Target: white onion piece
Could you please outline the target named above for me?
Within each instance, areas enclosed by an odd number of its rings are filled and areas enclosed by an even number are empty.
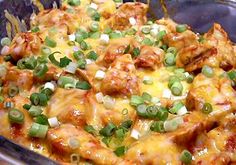
[[[57,118],[58,117],[53,117],[48,119],[48,124],[49,122],[50,127],[55,128],[53,127],[58,127],[59,126],[59,122]]]
[[[110,96],[106,95],[107,96],[103,97],[103,103],[105,108],[109,109],[113,109],[115,105],[115,99]]]
[[[66,71],[73,74],[75,73],[78,66],[78,64],[73,62],[70,62],[69,65],[66,66],[65,71]]]
[[[104,98],[103,93],[100,92],[95,95],[95,96],[98,103],[103,103],[103,96]]]

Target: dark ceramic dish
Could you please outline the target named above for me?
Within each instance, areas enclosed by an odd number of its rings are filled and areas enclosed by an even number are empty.
[[[166,4],[168,11],[170,17],[179,23],[184,23],[190,25],[195,32],[204,33],[211,27],[214,22],[218,22],[222,25],[229,35],[231,40],[236,43],[236,0],[166,0]],[[0,164],[32,164],[36,165],[38,164],[48,165],[58,164],[40,155],[26,149],[0,136]],[[27,25],[28,23],[29,17],[33,11],[38,11],[31,3],[30,5],[30,0],[0,0],[0,38],[6,36],[5,25],[6,21],[4,15],[4,9],[8,9],[8,11],[21,19],[26,20]],[[151,0],[151,4],[150,6],[149,17],[155,19],[163,17],[163,11],[160,4],[158,0]],[[52,0],[40,0],[46,8],[52,8]],[[59,5],[59,0],[57,0],[57,4]],[[127,3],[129,1],[123,0]]]

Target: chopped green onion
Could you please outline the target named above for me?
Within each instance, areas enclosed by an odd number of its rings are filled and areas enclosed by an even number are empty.
[[[125,34],[130,35],[134,35],[138,32],[137,31],[135,28],[132,28],[128,29],[125,33]]]
[[[61,52],[57,51],[52,53],[48,56],[48,57],[51,62],[52,63],[57,66],[60,66],[60,62],[57,61],[54,55],[54,54],[58,53],[61,54]]]
[[[157,112],[157,115],[156,115],[159,120],[164,121],[168,118],[168,110],[166,108],[162,107],[160,107]]]
[[[2,96],[0,96],[0,103],[3,103],[4,101],[4,97]]]
[[[111,137],[104,137],[103,139],[102,137],[102,142],[108,146],[109,146],[110,140],[111,142]]]
[[[169,132],[172,131],[176,130],[180,124],[183,124],[184,122],[182,117],[176,117],[176,118],[169,120],[165,121],[164,123],[164,127],[165,131]]]
[[[36,106],[31,106],[31,107],[28,112],[29,112],[30,115],[34,117],[38,116],[43,112],[42,109]]]
[[[186,79],[187,83],[192,83],[194,79],[194,76],[191,74],[189,74]]]
[[[71,61],[72,63],[72,60],[68,58],[66,56],[62,58],[60,58],[60,62],[59,66],[62,68],[67,66]]]
[[[204,103],[204,104],[201,110],[202,110],[203,113],[208,114],[212,112],[213,110],[213,108],[211,104],[209,103]]]
[[[8,114],[8,118],[11,123],[13,123],[22,124],[24,121],[24,114],[20,111],[17,109],[12,109],[10,110],[9,110]]]
[[[86,81],[78,81],[76,84],[76,88],[84,90],[88,90],[91,89],[91,85]]]
[[[121,127],[119,130],[118,128],[115,132],[115,136],[118,138],[123,139],[125,135],[125,133],[123,129]]]
[[[214,73],[213,69],[209,66],[205,65],[201,68],[203,69],[201,70],[204,75],[209,78],[213,77]]]
[[[180,96],[182,94],[183,88],[183,84],[182,86],[181,82],[174,82],[172,86],[171,85],[171,90],[172,94],[176,96]]]
[[[122,115],[127,115],[128,113],[128,109],[126,108],[125,107],[122,111]]]
[[[177,114],[177,112],[185,105],[180,101],[176,102],[175,102],[172,108],[169,109],[169,113],[170,112],[173,114]]]
[[[200,36],[198,40],[201,44],[202,43],[205,41],[205,38],[202,36]]]
[[[125,54],[129,53],[130,49],[130,45],[129,45],[125,48],[124,53]]]
[[[144,103],[144,101],[142,97],[137,95],[132,95],[131,97],[130,104],[134,106],[137,106]]]
[[[154,119],[152,118],[156,118],[158,110],[158,107],[154,105],[155,106],[148,106],[146,109],[147,113],[147,117]]]
[[[35,118],[35,122],[39,124],[46,125],[50,124],[48,123],[48,119],[47,116],[43,115],[42,113],[41,115],[39,115]]]
[[[137,111],[138,116],[145,117],[149,116],[148,115],[147,110],[147,106],[144,104],[139,104],[137,107],[136,111]]]
[[[150,102],[152,98],[152,97],[149,93],[145,92],[143,92],[142,97],[145,102]]]
[[[100,32],[91,32],[93,33],[89,33],[89,37],[93,39],[98,39],[100,36]]]
[[[158,41],[162,40],[165,35],[166,35],[166,31],[165,30],[161,30],[163,31],[158,32],[157,37],[157,41]]]
[[[153,41],[149,38],[145,37],[142,41],[142,44],[145,45],[152,46],[153,45]]]
[[[162,133],[165,132],[164,127],[164,122],[162,121],[156,121],[151,125],[150,129],[151,131],[158,132]]]
[[[176,82],[180,82],[180,79],[176,76],[170,76],[168,84],[168,86],[170,89],[172,85]]]
[[[176,26],[176,31],[179,33],[181,33],[187,30],[187,25],[183,24],[180,24]]]
[[[13,60],[12,59],[11,55],[8,55],[4,56],[4,61],[8,62],[9,61]]]
[[[51,96],[53,93],[53,91],[51,89],[47,88],[44,89],[40,92],[46,95],[48,100],[49,100]]]
[[[145,76],[143,79],[143,83],[146,85],[152,85],[153,83],[153,79],[151,77]]]
[[[26,69],[30,69],[33,70],[37,65],[37,59],[36,61],[35,57],[29,57],[31,58],[27,58],[25,61],[25,64],[24,64],[26,68]]]
[[[94,21],[94,23],[93,21],[90,25],[90,30],[94,32],[98,31],[99,29],[99,23]]]
[[[33,123],[30,129],[29,130],[28,135],[32,137],[45,138],[47,134],[48,128],[48,127],[49,126],[36,123]]]
[[[123,146],[116,148],[117,149],[113,152],[119,157],[124,155],[126,151],[126,147],[124,146]]]
[[[38,93],[33,93],[32,95],[31,93],[30,100],[33,105],[39,105],[40,101],[40,99]]]
[[[151,29],[150,26],[144,26],[145,27],[142,27],[141,31],[143,32],[141,33],[148,34],[149,34]]]
[[[75,86],[76,82],[76,80],[74,78],[65,76],[60,76],[60,78],[59,78],[57,83],[59,86],[60,87],[65,88],[67,84],[68,85],[69,84],[73,86],[71,87]]]
[[[81,41],[80,44],[80,48],[83,50],[87,50],[88,49],[88,45],[85,41]]]
[[[4,46],[9,46],[11,44],[11,40],[7,37],[5,37],[1,39],[1,45]]]
[[[167,53],[166,52],[164,61],[166,66],[173,66],[175,64],[176,58],[175,60],[175,55],[171,53]]]
[[[132,57],[135,58],[139,56],[140,54],[140,49],[137,47],[133,49]]]
[[[9,97],[13,97],[19,93],[19,88],[15,85],[10,85],[8,91],[8,93]]]
[[[87,10],[88,15],[91,16],[94,21],[99,21],[100,19],[100,14],[97,12],[98,11],[92,8],[90,6]]]
[[[177,49],[174,47],[170,47],[167,49],[167,53],[171,53],[175,55],[177,54]]]
[[[111,123],[109,123],[103,128],[99,131],[100,134],[106,137],[107,137],[111,136],[116,129],[117,128],[114,124],[110,122]]]
[[[76,6],[80,5],[80,0],[68,0],[67,3],[71,6]]]
[[[120,128],[125,129],[126,132],[130,127],[131,127],[133,123],[132,120],[127,120],[123,122],[122,122],[120,126]]]
[[[111,32],[109,35],[110,39],[112,39],[121,38],[122,36],[121,32]]]
[[[73,55],[76,60],[78,60],[84,57],[84,53],[82,51],[78,50],[79,51],[75,51],[73,54]]]
[[[46,37],[44,42],[46,43],[44,44],[50,47],[55,48],[57,45],[57,43],[52,39],[47,36],[48,37]]]
[[[96,133],[96,131],[92,125],[86,125],[84,128],[85,131],[91,134],[95,135]]]
[[[104,30],[104,34],[108,34],[112,32],[112,29],[110,27],[106,27]]]
[[[29,110],[31,107],[31,105],[29,104],[24,104],[23,107],[24,109]]]
[[[91,51],[87,54],[87,58],[92,60],[96,61],[98,57],[97,53],[93,51]]]
[[[236,71],[234,70],[232,70],[227,73],[229,78],[234,81],[236,80]]]
[[[70,46],[75,46],[75,42],[74,41],[70,41],[66,43]]]
[[[43,106],[47,105],[48,98],[46,94],[42,93],[38,93],[39,101],[39,105],[41,106]]]
[[[35,33],[40,31],[40,30],[38,26],[34,26],[33,28],[32,26],[31,32]]]
[[[192,154],[187,150],[183,150],[180,156],[180,160],[185,164],[190,164],[192,160]]]
[[[33,72],[34,76],[41,77],[45,75],[45,74],[48,70],[48,68],[46,64],[41,64],[39,65],[35,68]]]
[[[81,69],[85,69],[86,68],[86,64],[87,64],[85,59],[82,58],[78,60],[78,67]]]
[[[168,48],[168,46],[167,45],[163,45],[159,47],[166,52]]]
[[[25,69],[26,68],[25,65],[25,59],[23,58],[17,61],[17,68],[20,69]]]

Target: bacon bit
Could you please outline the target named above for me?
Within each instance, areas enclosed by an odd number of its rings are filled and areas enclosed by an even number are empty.
[[[227,151],[234,152],[236,151],[236,134],[231,135],[227,140],[226,145],[225,147]]]

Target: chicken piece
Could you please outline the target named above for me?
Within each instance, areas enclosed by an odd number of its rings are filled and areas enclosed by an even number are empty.
[[[233,46],[227,34],[224,30],[219,24],[215,23],[213,26],[204,36],[207,41],[208,44],[216,48],[217,50],[217,55],[219,59],[218,59],[220,63],[220,67],[224,69],[225,70],[229,70],[236,67],[236,54],[235,54]]]
[[[150,68],[150,69],[154,70],[161,66],[163,63],[164,55],[164,51],[161,49],[156,47],[146,46],[142,46],[141,49],[140,54],[135,60],[135,65],[138,67],[146,68]]]
[[[101,90],[104,94],[111,95],[122,95],[129,96],[133,94],[138,94],[139,92],[139,82],[138,78],[135,74],[136,70],[132,60],[131,55],[127,54],[124,55],[117,59],[112,63],[111,67],[106,74],[105,77],[102,82],[101,86]]]
[[[127,152],[125,156],[125,159],[129,160],[133,160],[136,164],[170,164],[168,163],[175,164],[180,164],[179,156],[181,151],[177,145],[173,142],[166,136],[156,133],[154,133],[139,139],[140,140],[136,142],[131,145]]]
[[[1,53],[3,54],[1,55],[8,55],[10,54],[12,58],[16,61],[17,61],[22,58],[31,55],[37,54],[39,51],[42,43],[42,39],[39,37],[37,33],[26,32],[24,33],[20,33],[15,36],[9,47],[7,46],[4,47]]]
[[[191,45],[180,50],[177,56],[176,61],[176,65],[179,67],[184,67],[186,71],[190,72],[195,71],[200,69],[205,65],[207,65],[213,67],[218,67],[219,65],[219,61],[217,57],[217,49],[211,46],[204,44],[199,44],[195,45]]]
[[[196,34],[189,30],[184,31],[186,32],[179,33],[177,32],[167,33],[163,38],[164,43],[168,45],[170,47],[175,47],[178,51],[182,49],[182,48],[189,47],[187,46],[198,44],[198,38]]]
[[[232,44],[229,40],[227,34],[219,24],[214,24],[214,25],[204,36],[204,37],[206,41],[203,43],[195,43],[184,48],[180,50],[177,56],[176,63],[177,67],[183,67],[188,71],[192,72],[202,68],[203,65],[208,65],[214,67],[220,67],[225,70],[228,70],[234,68],[236,64],[236,56]]]
[[[19,88],[27,90],[30,90],[32,87],[34,82],[33,79],[33,75],[31,71],[27,70],[20,70],[14,67],[10,67],[12,68],[9,68],[5,77],[3,80],[4,80],[4,84],[7,85],[11,83],[12,83],[16,84]]]
[[[124,30],[129,28],[133,25],[131,25],[129,20],[130,18],[134,18],[136,21],[136,25],[142,25],[146,22],[147,18],[146,17],[147,9],[148,9],[147,5],[139,2],[135,2],[137,3],[126,3],[122,4],[114,15],[109,19],[108,20],[108,25],[114,30]]]
[[[235,162],[236,160],[236,136],[235,132],[236,130],[236,126],[229,123],[234,119],[236,122],[235,117],[236,116],[230,114],[225,118],[229,118],[227,120],[223,119],[225,123],[214,129],[210,131],[206,134],[202,134],[198,136],[193,146],[192,146],[195,159],[197,164],[227,164],[230,162]],[[225,125],[229,125],[228,124],[232,125],[232,127],[225,127]]]
[[[231,81],[228,78],[224,77],[220,77],[218,76],[224,72],[220,69],[214,69],[215,74],[213,78],[208,78],[202,74],[202,73],[195,77],[191,88],[186,99],[186,103],[187,109],[193,111],[195,110],[200,112],[205,102],[209,103],[213,106],[213,110],[212,114],[220,114],[226,112],[230,112],[235,105],[235,99],[236,94],[234,90],[231,85]]]
[[[53,151],[60,154],[61,152],[66,157],[70,156],[70,154],[74,153],[79,154],[82,158],[90,160],[97,164],[115,164],[122,163],[123,160],[115,155],[112,151],[102,146],[98,140],[90,134],[84,131],[82,128],[76,127],[70,124],[62,124],[60,127],[51,129],[48,132],[47,136],[49,144],[51,144],[52,148]],[[76,141],[77,141],[79,145],[77,149],[76,147],[75,146],[71,146],[70,142],[71,140]],[[75,147],[74,150],[70,147]]]
[[[116,39],[111,41],[105,52],[105,54],[103,60],[106,64],[110,64],[118,57],[123,55],[125,51],[125,50],[129,45],[131,50],[132,49],[132,45],[130,45],[131,43],[131,38],[122,38],[120,39]]]
[[[64,123],[68,122],[70,120],[74,123],[79,123],[83,124],[84,123],[84,119],[83,119],[85,111],[85,107],[84,105],[85,101],[85,97],[88,91],[76,89],[71,89],[69,90],[61,88],[57,88],[53,95],[48,103],[48,105],[46,111],[45,111],[48,116],[48,117],[52,117],[59,116],[60,120],[61,118]]]
[[[77,14],[74,14],[67,12],[62,9],[50,9],[48,10],[44,10],[42,11],[34,18],[33,23],[35,25],[41,25],[43,29],[44,28],[50,28],[54,26],[56,27],[63,28],[63,30],[65,25],[67,27],[67,31],[65,31],[65,32],[70,34],[74,32],[78,26],[78,23],[83,23],[83,21],[86,22],[91,20],[91,18],[87,15],[85,10],[79,9],[74,9],[74,12]],[[80,19],[82,15],[83,15],[83,19]]]

